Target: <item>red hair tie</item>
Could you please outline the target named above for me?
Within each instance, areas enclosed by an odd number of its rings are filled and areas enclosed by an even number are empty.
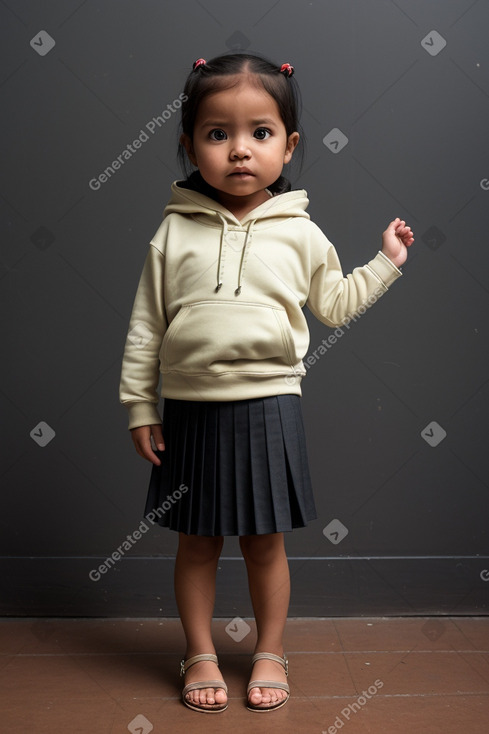
[[[288,63],[283,63],[280,69],[280,72],[284,74],[285,76],[290,77],[292,76],[294,72],[294,68]]]
[[[193,70],[195,70],[201,66],[203,66],[206,64],[206,60],[202,58],[198,58],[193,64]]]

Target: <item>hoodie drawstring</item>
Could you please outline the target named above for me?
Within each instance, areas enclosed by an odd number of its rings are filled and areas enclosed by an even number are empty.
[[[215,289],[216,293],[222,286],[222,280],[224,268],[225,250],[223,247],[223,242],[225,242],[225,237],[227,236],[228,232],[227,222],[220,212],[216,212],[221,220],[222,224],[222,228],[220,240],[219,251],[218,263],[217,278],[217,285]]]
[[[229,232],[226,220],[220,212],[216,212],[222,223],[222,228],[220,240],[217,277],[217,285],[214,292],[219,291],[223,284],[223,277],[226,246],[226,238]],[[253,235],[253,226],[257,219],[253,219],[248,224],[241,256],[238,277],[238,285],[234,292],[236,296],[241,293],[242,285],[242,281],[244,278],[244,272],[246,265],[246,261]]]
[[[241,292],[241,286],[242,276],[244,279],[244,272],[246,264],[246,260],[251,243],[253,234],[253,226],[256,220],[251,220],[249,223],[246,231],[245,240],[243,247],[238,277],[238,286],[235,291],[235,295],[239,295]]]

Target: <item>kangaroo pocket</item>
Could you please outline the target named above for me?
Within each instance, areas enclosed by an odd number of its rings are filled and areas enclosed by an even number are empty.
[[[286,312],[284,307],[238,301],[220,301],[202,301],[183,306],[169,325],[164,337],[160,352],[161,372],[179,371],[191,374],[212,373],[216,374],[231,371],[251,372],[255,373],[288,371],[297,361],[294,342]]]

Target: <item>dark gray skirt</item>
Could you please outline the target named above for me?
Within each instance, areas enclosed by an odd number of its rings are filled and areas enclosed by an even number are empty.
[[[162,466],[153,466],[144,514],[155,524],[188,534],[211,536],[238,536],[282,532],[305,526],[317,517],[309,471],[306,443],[299,395],[290,394],[234,401],[188,401],[165,398],[162,424],[166,450],[158,453]]]

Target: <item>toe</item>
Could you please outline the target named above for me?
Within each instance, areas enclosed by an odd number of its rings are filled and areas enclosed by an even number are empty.
[[[200,689],[196,689],[194,692],[193,702],[196,704],[202,704],[206,702],[206,695],[204,690]]]
[[[227,699],[227,697],[226,693],[224,689],[216,689],[215,692],[215,702],[219,704],[221,704],[226,703]]]
[[[262,696],[261,689],[259,688],[252,688],[249,693],[249,697],[250,701],[253,705],[259,705],[262,701]]]
[[[214,703],[214,700],[210,700],[211,696],[212,694],[213,696],[213,689],[210,689],[204,688],[199,690],[200,695],[199,699],[201,704],[210,704]]]
[[[209,689],[205,689],[205,695],[203,703],[206,703],[210,705],[215,704],[215,693],[213,688],[207,688]]]
[[[280,697],[279,690],[271,688],[263,689],[263,695],[262,702],[271,705],[277,703]]]
[[[192,704],[204,706],[208,705],[211,706],[217,704],[224,704],[227,700],[226,692],[222,689],[206,688],[201,689],[197,689],[186,694],[186,699]]]
[[[264,688],[265,689],[261,689],[262,696],[261,700],[262,704],[268,704],[272,703],[273,697],[270,689]]]
[[[269,688],[252,688],[249,693],[249,702],[255,706],[262,706],[265,708],[279,703],[284,700],[286,696],[286,692],[281,689]]]

